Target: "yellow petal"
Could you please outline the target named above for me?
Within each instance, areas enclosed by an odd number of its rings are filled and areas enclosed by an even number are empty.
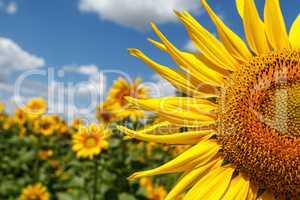
[[[258,54],[266,53],[270,52],[270,48],[268,44],[268,41],[266,36],[264,23],[261,20],[257,10],[256,7],[254,0],[244,0],[244,11],[242,19],[243,19],[244,29],[247,41],[249,45],[255,54],[260,55]]]
[[[226,191],[230,183],[232,175],[235,169],[234,168],[230,166],[225,166],[227,167],[223,167],[217,168],[211,171],[205,176],[196,183],[193,187],[186,195],[183,200],[207,199],[209,199],[216,200],[221,199],[221,198]]]
[[[207,139],[213,135],[215,131],[211,130],[193,131],[178,133],[163,135],[145,134],[143,130],[141,131],[134,131],[122,126],[117,126],[118,129],[122,132],[129,136],[129,137],[144,141],[159,143],[168,144],[194,144],[205,138],[207,138]],[[207,136],[209,137],[204,137]]]
[[[144,127],[143,130],[139,130],[138,132],[140,132],[144,134],[170,134],[175,132],[179,132],[181,126],[177,126],[167,121],[164,121],[151,125]]]
[[[224,80],[222,74],[206,66],[199,60],[196,57],[181,53],[175,46],[170,43],[167,39],[152,22],[152,27],[155,32],[160,38],[165,45],[168,50],[167,52],[169,53],[179,66],[195,77],[199,78],[202,82],[213,85],[217,86],[221,86]]]
[[[242,175],[238,175],[233,179],[232,180],[228,188],[228,189],[222,198],[222,200],[231,200],[242,199],[246,199],[247,197],[250,185],[250,182],[248,177]]]
[[[219,150],[220,146],[215,142],[209,141],[210,140],[202,142],[201,142],[187,150],[174,159],[157,168],[151,170],[140,172],[134,173],[131,177],[130,175],[129,179],[134,179],[147,176],[152,176],[154,175],[170,173],[179,172],[185,171],[189,166],[186,165],[189,164],[189,163],[197,158],[197,159],[201,158],[203,162],[203,164],[200,160],[198,164],[202,164],[203,165],[207,163],[209,160],[205,159],[209,157],[211,158],[212,155],[216,155],[216,154]]]
[[[248,49],[248,48],[244,42],[240,37],[224,24],[222,20],[217,16],[207,3],[206,0],[202,0],[202,3],[204,7],[210,16],[216,26],[219,36],[225,47],[233,57],[242,62],[246,62],[252,55]]]
[[[244,14],[244,0],[236,0],[236,4],[237,10],[241,18],[243,18]]]
[[[267,35],[269,40],[271,44],[275,49],[280,50],[285,48],[289,48],[289,40],[288,35],[286,29],[285,22],[281,12],[279,0],[266,0],[265,3],[264,15],[264,19],[266,30]]]
[[[148,41],[155,45],[155,46],[163,51],[167,51],[167,47],[165,45],[160,42],[154,40],[150,38],[148,38]]]
[[[185,97],[168,97],[152,99],[136,99],[129,97],[127,97],[128,102],[143,109],[153,112],[161,116],[167,120],[167,121],[172,122],[178,125],[189,126],[199,126],[211,124],[215,123],[216,117],[211,111],[217,108],[215,104],[207,100]]]
[[[257,200],[276,200],[275,196],[270,192],[268,191],[266,191],[260,196],[259,197]]]
[[[175,197],[179,196],[181,194],[190,187],[191,187],[193,183],[197,180],[200,180],[206,173],[209,169],[209,171],[221,166],[223,160],[221,160],[215,159],[203,166],[192,170],[184,175],[176,184],[168,194],[165,200],[169,200],[176,199]]]
[[[190,57],[192,56],[197,58],[198,59],[208,67],[214,70],[227,77],[229,74],[230,76],[230,71],[226,70],[222,68],[221,68],[214,63],[212,62],[202,54],[200,53],[194,53],[182,51],[179,52],[183,54],[184,54],[188,57]],[[152,39],[148,39],[148,41],[149,41],[153,44],[158,48],[162,50],[167,52],[167,49],[165,45]]]
[[[225,69],[233,71],[237,69],[238,63],[231,55],[226,49],[220,41],[215,38],[215,36],[208,31],[192,17],[189,13],[185,12],[182,14],[178,12],[176,12],[177,15],[186,27],[191,39],[193,40],[196,45],[197,48],[199,48],[200,52],[206,56],[206,57],[217,65],[222,68]]]
[[[300,49],[300,38],[299,40],[300,36],[300,14],[299,14],[296,19],[293,23],[289,34],[289,40],[291,44],[291,46],[295,49]]]
[[[109,145],[109,144],[106,140],[102,140],[101,143],[101,147],[105,149],[108,149]]]
[[[254,183],[250,183],[250,186],[247,197],[246,199],[249,200],[256,200],[257,196],[258,188]]]
[[[175,87],[180,91],[190,96],[194,96],[206,98],[211,97],[215,97],[217,96],[216,91],[201,91],[200,84],[202,83],[195,83],[189,75],[183,73],[175,70],[173,70],[165,66],[163,66],[155,62],[149,58],[140,51],[136,49],[129,49],[129,53],[132,55],[137,57],[142,60],[157,72],[165,79],[167,80]]]

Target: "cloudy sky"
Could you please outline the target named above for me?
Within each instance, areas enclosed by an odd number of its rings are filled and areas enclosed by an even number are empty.
[[[51,111],[71,116],[79,115],[88,116],[93,116],[93,107],[103,99],[109,85],[119,76],[131,79],[141,76],[147,84],[156,85],[153,96],[168,96],[175,90],[144,64],[127,53],[127,48],[132,47],[139,48],[156,60],[168,66],[175,65],[167,55],[154,48],[146,39],[149,37],[157,39],[149,27],[150,20],[157,23],[161,29],[177,47],[191,51],[195,50],[193,43],[189,40],[185,31],[174,15],[173,10],[188,10],[209,30],[215,34],[215,28],[202,8],[199,0],[64,0],[53,0],[49,1],[33,0],[0,0],[0,99],[7,104],[8,109],[12,109],[18,104],[22,104],[26,99],[36,96],[45,96],[51,103]],[[242,35],[241,21],[235,9],[234,0],[219,1],[215,0],[207,0],[212,7],[233,30]],[[300,10],[300,2],[296,0],[281,0],[282,8],[289,27]],[[263,1],[257,1],[259,9],[262,13]]]

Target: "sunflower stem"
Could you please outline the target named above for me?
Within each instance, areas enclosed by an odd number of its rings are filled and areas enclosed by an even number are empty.
[[[37,137],[34,145],[34,151],[36,155],[35,154],[35,158],[33,168],[33,172],[34,172],[33,176],[34,182],[38,182],[39,180],[39,162],[38,153],[40,149],[40,142],[39,137]]]
[[[98,179],[98,163],[99,165],[98,160],[99,159],[95,158],[94,163],[94,183],[92,200],[96,200],[97,199],[97,195]]]

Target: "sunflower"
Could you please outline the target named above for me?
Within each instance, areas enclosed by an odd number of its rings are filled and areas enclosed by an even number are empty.
[[[85,123],[82,119],[78,118],[77,118],[72,121],[72,126],[76,131],[80,130],[78,129],[86,124]]]
[[[57,130],[59,134],[64,135],[68,135],[69,133],[69,131],[67,123],[65,121],[61,121]]]
[[[300,185],[300,117],[299,113],[300,97],[300,15],[294,22],[288,35],[284,19],[282,15],[279,0],[266,0],[264,10],[264,21],[260,18],[254,0],[236,0],[237,8],[243,22],[245,35],[249,48],[242,39],[227,26],[222,21],[209,6],[206,1],[201,1],[216,27],[220,40],[210,33],[187,12],[175,12],[184,25],[191,39],[200,53],[190,53],[179,50],[164,36],[153,23],[152,26],[162,43],[149,39],[153,44],[170,55],[182,70],[174,69],[158,64],[136,49],[129,49],[130,54],[141,59],[177,88],[181,92],[187,97],[171,97],[152,99],[142,99],[127,98],[132,104],[153,112],[159,115],[170,123],[184,127],[185,131],[166,135],[146,134],[166,124],[158,124],[143,130],[133,131],[121,126],[119,129],[128,135],[146,141],[169,144],[183,145],[187,144],[192,146],[173,160],[157,168],[150,170],[133,174],[130,179],[169,173],[182,173],[181,177],[169,193],[165,200],[173,199],[180,194],[185,194],[184,199],[190,200],[201,199],[286,199],[300,199]]]
[[[27,119],[26,113],[25,113],[23,109],[19,108],[18,107],[15,111],[14,120],[17,124],[21,125],[25,124],[25,123]]]
[[[38,151],[37,156],[42,160],[47,160],[52,157],[53,157],[54,153],[55,152],[51,149],[45,149],[47,150],[42,150]]]
[[[56,122],[54,117],[49,115],[44,115],[34,121],[34,131],[37,133],[39,133],[45,136],[48,136],[53,135],[56,130],[57,126]]]
[[[133,83],[131,83],[126,80],[122,78],[120,78],[114,82],[113,85],[109,91],[105,103],[99,106],[100,110],[100,115],[101,113],[104,118],[103,119],[110,117],[115,120],[118,119],[118,120],[123,119],[130,117],[131,119],[135,120],[144,116],[144,112],[140,110],[136,109],[129,105],[125,98],[126,96],[130,96],[139,99],[144,99],[148,97],[148,88],[142,85],[140,79],[136,79]],[[107,113],[111,115],[107,116]]]
[[[0,102],[0,113],[3,113],[5,111],[5,107],[4,103]]]
[[[139,181],[139,185],[145,190],[146,197],[150,200],[162,200],[166,197],[167,193],[164,187],[158,185],[154,185],[151,180],[152,179],[147,178],[143,178]]]
[[[110,123],[118,120],[118,115],[117,117],[116,110],[122,109],[121,108],[119,104],[110,104],[110,103],[106,101],[104,102],[103,102],[97,107],[96,112],[96,116],[99,121],[105,124],[109,124]]]
[[[122,78],[120,78],[114,82],[111,88],[108,93],[107,101],[111,103],[113,102],[116,103],[116,102],[120,104],[121,106],[125,106],[129,104],[128,103],[125,98],[127,96],[129,96],[142,99],[148,97],[147,93],[148,91],[146,87],[141,85],[141,80],[139,79],[134,80],[134,81],[135,82],[131,83],[126,80]]]
[[[38,98],[34,98],[26,104],[25,109],[26,112],[31,119],[34,119],[39,116],[43,114],[47,111],[47,103],[43,98],[39,97]]]
[[[109,130],[104,126],[103,125],[97,126],[96,124],[92,124],[88,127],[80,127],[78,133],[76,133],[73,137],[73,145],[72,149],[76,152],[77,158],[86,158],[93,159],[95,155],[96,156],[100,154],[103,149],[105,149],[104,150],[108,148],[108,143],[106,139],[110,134],[110,130]]]
[[[34,185],[30,185],[23,189],[20,198],[20,200],[49,200],[50,198],[49,192],[48,192],[47,188],[40,183],[38,183]]]

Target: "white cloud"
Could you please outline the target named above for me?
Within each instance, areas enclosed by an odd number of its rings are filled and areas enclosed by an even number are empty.
[[[198,50],[193,42],[194,41],[189,40],[184,46],[184,50],[191,52],[195,53],[193,52],[199,52],[199,50]]]
[[[16,14],[18,10],[18,6],[17,6],[16,2],[9,2],[6,6],[6,13],[8,14],[12,14],[10,15]]]
[[[79,68],[79,72],[83,74],[90,75],[96,74],[99,73],[98,69],[96,65],[83,65],[85,66],[80,66]]]
[[[0,37],[0,68],[4,74],[5,71],[24,70],[31,69],[41,67],[45,65],[45,63],[44,59],[35,55],[31,54],[23,49],[17,44],[15,42],[8,38]]]
[[[124,26],[134,28],[139,30],[143,30],[149,26],[149,22],[153,21],[160,24],[177,21],[174,10],[184,10],[192,12],[199,11],[200,6],[201,6],[200,2],[193,0],[132,0],[80,0],[79,5],[79,10],[83,12],[90,12],[95,13],[102,19],[111,21]]]
[[[77,73],[87,75],[91,75],[99,73],[98,68],[96,65],[90,64],[92,65],[66,65],[62,67],[62,71],[67,72],[73,73]]]

